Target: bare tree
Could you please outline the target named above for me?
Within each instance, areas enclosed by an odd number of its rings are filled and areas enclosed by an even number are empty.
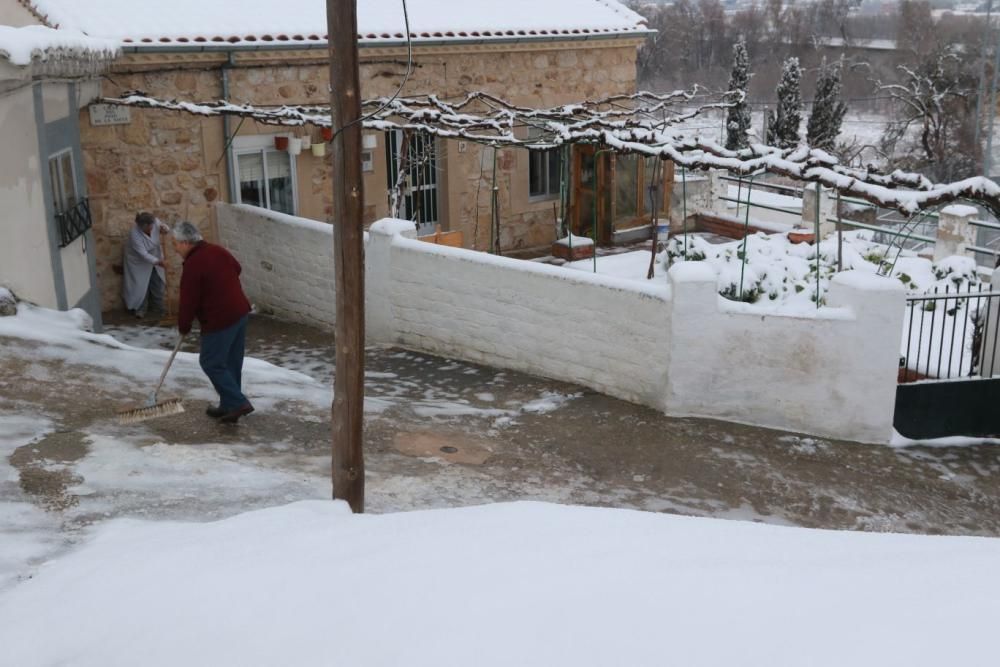
[[[915,67],[899,66],[903,80],[897,84],[876,83],[878,90],[892,98],[896,104],[895,117],[887,126],[882,142],[883,151],[892,158],[893,166],[924,173],[936,180],[952,180],[974,175],[982,150],[974,141],[976,74],[974,67],[952,48],[926,54]]]

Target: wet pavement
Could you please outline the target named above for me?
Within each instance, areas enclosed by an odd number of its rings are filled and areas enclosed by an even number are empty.
[[[369,399],[388,403],[366,419],[366,445],[369,463],[368,510],[385,511],[520,499],[537,499],[829,528],[953,534],[1000,535],[1000,447],[989,445],[895,448],[834,441],[704,419],[677,419],[573,385],[397,349],[374,348],[368,351],[366,392]],[[331,383],[333,371],[332,335],[306,327],[258,317],[249,330],[248,354]],[[328,426],[325,422],[279,425],[264,414],[248,420],[246,431],[270,430],[302,451],[321,456],[329,449]],[[473,462],[462,458],[471,450]]]
[[[395,348],[371,348],[367,354],[365,454],[368,512],[386,512],[529,499],[837,529],[1000,536],[1000,447],[993,445],[897,448],[840,442],[702,419],[676,419],[572,385]],[[231,427],[203,415],[205,387],[196,387],[194,362],[174,380],[189,409],[184,414],[127,427],[115,424],[114,412],[131,394],[107,378],[108,369],[41,356],[37,342],[0,337],[0,460],[0,504],[17,511],[0,512],[0,533],[32,537],[39,556],[24,556],[30,563],[73,541],[80,528],[114,517],[207,520],[301,499],[329,497],[330,420],[328,403],[311,398],[318,383],[292,373],[290,382],[301,382],[302,400],[293,392]],[[258,316],[250,321],[247,354],[330,385],[333,371],[331,334]],[[174,335],[166,328],[113,317],[105,332],[135,347],[167,349]]]

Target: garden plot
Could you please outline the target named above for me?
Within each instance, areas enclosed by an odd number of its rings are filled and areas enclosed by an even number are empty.
[[[818,245],[791,243],[785,234],[754,234],[742,240],[714,245],[698,235],[674,236],[657,257],[653,281],[665,281],[668,265],[683,261],[703,261],[715,270],[719,294],[730,300],[744,302],[750,309],[764,313],[792,315],[814,312],[825,304],[830,282],[838,270],[838,247],[843,271],[854,270],[873,274],[880,273],[901,282],[910,297],[955,294],[956,299],[945,302],[908,302],[899,352],[907,368],[924,377],[938,377],[950,369],[950,376],[973,374],[978,357],[976,349],[990,304],[978,294],[990,288],[980,280],[973,258],[953,256],[936,263],[913,254],[873,242],[870,230],[844,232],[841,242],[832,234]],[[571,269],[603,273],[645,282],[649,263],[649,252],[638,251],[565,264]]]

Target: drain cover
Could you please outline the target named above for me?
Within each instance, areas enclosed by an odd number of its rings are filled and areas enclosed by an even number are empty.
[[[459,449],[453,446],[440,446],[440,451],[444,453],[451,454],[458,453]]]

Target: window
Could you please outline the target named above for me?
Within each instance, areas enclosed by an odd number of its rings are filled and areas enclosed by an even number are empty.
[[[237,137],[234,150],[235,156],[238,203],[248,204],[288,214],[295,214],[295,164],[291,154],[273,149],[273,137],[266,137]]]
[[[562,165],[562,155],[560,149],[550,149],[546,150],[529,150],[529,196],[533,198],[548,198],[558,196],[560,192]]]
[[[559,195],[563,168],[562,153],[561,149],[555,148],[544,150],[529,150],[529,197],[534,198],[551,198]],[[539,137],[539,131],[534,127],[528,129],[528,139]]]
[[[65,213],[77,205],[78,199],[72,153],[69,149],[51,156],[48,161],[54,208],[57,214]]]
[[[51,156],[48,161],[49,176],[54,213],[60,236],[60,247],[65,247],[84,234],[93,226],[87,199],[80,196],[77,187],[75,169],[72,152],[69,148]]]

